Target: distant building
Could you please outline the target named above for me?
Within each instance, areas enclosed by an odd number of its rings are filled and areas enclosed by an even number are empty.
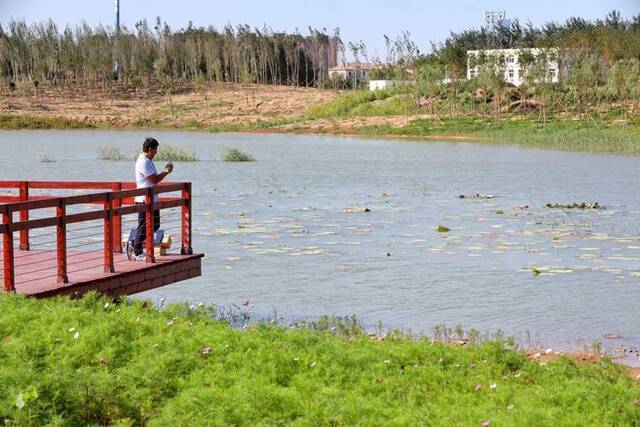
[[[373,90],[377,90],[402,86],[411,85],[415,84],[415,81],[411,80],[369,80],[369,89],[373,91]]]
[[[542,51],[542,49],[536,48],[526,48],[524,49],[502,49],[480,50],[473,50],[467,51],[467,79],[470,80],[478,76],[479,70],[478,60],[483,54],[487,57],[494,57],[501,56],[504,69],[504,81],[520,87],[524,82],[528,71],[526,67],[520,63],[520,56],[523,52],[527,52],[536,58]],[[549,60],[548,64],[549,68],[548,70],[550,81],[555,83],[558,82],[559,69],[558,66],[558,49],[553,48],[548,50],[555,55],[555,59]]]
[[[309,36],[303,39],[303,48],[305,52],[311,60],[321,71],[322,75],[326,78],[329,74],[329,70],[335,67],[338,63],[339,41],[340,43],[339,37],[331,36],[323,41],[316,37]]]
[[[378,64],[368,63],[352,63],[334,67],[329,70],[329,74],[330,78],[342,78],[345,80],[358,80],[356,81],[368,80],[370,72],[374,69],[382,67]]]

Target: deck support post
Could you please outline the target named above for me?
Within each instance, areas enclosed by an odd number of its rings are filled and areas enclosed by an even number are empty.
[[[7,232],[3,234],[3,264],[4,286],[4,290],[8,292],[15,292],[15,275],[14,262],[13,239],[13,232],[11,229],[13,222],[13,212],[9,207],[2,215],[2,223],[8,226]]]
[[[66,208],[64,199],[60,199],[59,205],[56,209],[56,215],[58,218],[58,223],[56,227],[56,238],[57,242],[56,246],[57,268],[57,283],[69,283],[67,272],[67,258],[66,235],[66,223],[65,218],[66,212]]]
[[[122,244],[122,219],[120,215],[113,215],[113,251],[117,253],[123,253]],[[114,198],[112,208],[120,208],[122,205],[122,198]],[[122,183],[114,183],[112,189],[115,193],[122,190]]]
[[[114,261],[114,226],[113,203],[113,193],[107,193],[107,199],[104,203],[105,214],[104,223],[104,273],[111,273],[115,272]]]
[[[193,254],[192,243],[192,188],[191,183],[185,183],[182,192],[183,205],[182,208],[181,237],[181,255],[189,255]]]
[[[27,251],[30,249],[29,240],[29,229],[20,230],[20,237],[19,250],[23,250]],[[29,197],[29,181],[21,181],[19,185],[19,201],[28,201]],[[19,212],[19,218],[20,222],[29,220],[29,210],[23,210]]]
[[[146,213],[145,211],[146,219],[145,241],[146,251],[146,263],[155,263],[154,242],[154,194],[153,187],[150,187],[146,196]]]

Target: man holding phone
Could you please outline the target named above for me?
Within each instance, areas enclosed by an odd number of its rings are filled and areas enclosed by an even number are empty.
[[[154,186],[160,182],[173,171],[173,164],[170,162],[165,165],[164,169],[161,173],[157,173],[153,160],[158,151],[159,144],[157,140],[151,137],[147,137],[143,143],[142,151],[135,163],[135,175],[137,188],[149,188]],[[133,244],[128,243],[127,252],[128,259],[139,261],[145,261],[146,257],[143,251],[144,244],[146,237],[146,212],[138,212],[138,226]],[[160,214],[159,210],[154,210],[154,225],[153,229],[154,233],[160,228]],[[135,197],[136,204],[144,204],[146,200],[146,195]],[[158,196],[154,194],[154,203],[158,201]]]

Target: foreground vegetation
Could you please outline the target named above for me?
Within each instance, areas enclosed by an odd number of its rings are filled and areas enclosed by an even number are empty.
[[[0,298],[0,417],[7,424],[29,425],[106,424],[131,425],[246,425],[295,423],[305,425],[386,424],[479,425],[486,422],[492,425],[571,425],[636,424],[640,423],[640,389],[621,367],[604,360],[594,365],[579,366],[567,357],[546,364],[528,360],[523,353],[498,340],[478,345],[457,346],[390,335],[381,340],[366,336],[351,322],[318,322],[313,329],[260,324],[241,330],[212,319],[215,310],[202,306],[175,305],[158,311],[145,301],[126,301],[118,303],[92,295],[78,300],[59,299],[37,300],[3,293]]]

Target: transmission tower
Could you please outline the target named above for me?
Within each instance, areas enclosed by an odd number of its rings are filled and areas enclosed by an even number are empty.
[[[486,11],[484,15],[488,37],[487,44],[487,49],[497,49],[501,48],[501,41],[499,32],[499,28],[504,22],[506,18],[506,11]]]
[[[115,0],[115,9],[116,19],[115,23],[116,35],[115,42],[117,45],[118,37],[120,34],[120,0]],[[119,74],[119,68],[120,70],[119,64],[117,58],[114,61],[114,73],[117,77]]]

